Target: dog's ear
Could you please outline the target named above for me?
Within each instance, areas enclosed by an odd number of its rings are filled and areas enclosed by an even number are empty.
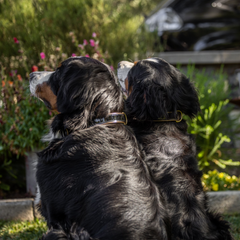
[[[59,112],[64,113],[69,112],[69,113],[73,112],[78,109],[85,107],[89,104],[90,98],[93,96],[87,96],[88,94],[87,88],[82,86],[85,84],[83,83],[87,81],[82,77],[84,75],[80,74],[74,74],[73,72],[73,74],[66,76],[58,91],[57,100],[57,107]]]
[[[71,63],[62,78],[61,85],[58,91],[57,100],[57,107],[59,112],[66,114],[70,114],[78,111],[78,116],[83,116],[80,118],[86,121],[90,121],[94,118],[102,117],[106,117],[110,112],[119,111],[123,111],[123,101],[119,86],[117,84],[117,79],[113,72],[105,65],[99,62],[95,63],[93,58],[93,60],[83,64],[80,62]]]
[[[127,114],[131,117],[144,121],[145,120],[155,120],[161,118],[169,118],[169,113],[173,113],[170,115],[176,119],[178,110],[192,118],[197,114],[200,108],[197,92],[193,85],[186,76],[177,70],[177,69],[161,59],[154,61],[142,61],[135,66],[130,70],[128,75],[129,85],[133,89],[130,95],[126,101]]]
[[[172,98],[172,102],[176,104],[177,111],[178,110],[179,110],[183,113],[191,118],[193,118],[197,115],[200,110],[200,105],[199,100],[198,93],[192,82],[183,74],[178,71],[179,73],[178,78],[179,76],[178,82],[178,86],[175,87],[171,97]]]

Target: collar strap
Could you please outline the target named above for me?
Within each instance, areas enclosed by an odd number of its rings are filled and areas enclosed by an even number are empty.
[[[126,114],[123,112],[113,112],[115,113],[110,113],[106,118],[94,119],[92,123],[91,123],[89,127],[91,127],[95,125],[104,124],[122,124],[127,125],[128,121]],[[63,132],[64,136],[70,135],[69,134],[69,130],[67,129],[65,129],[64,134]]]
[[[127,121],[128,122],[126,114],[123,112],[114,112],[109,114],[108,115],[108,116],[104,118],[94,119],[91,124],[90,126],[92,126],[102,124],[122,124],[127,125]]]
[[[169,121],[173,122],[177,122],[177,123],[182,121],[183,115],[183,113],[179,110],[177,110],[177,112],[178,114],[179,112],[178,117],[177,119],[170,119],[160,118],[156,120],[153,120],[153,122],[171,122]],[[171,113],[173,112],[169,112],[167,113]]]

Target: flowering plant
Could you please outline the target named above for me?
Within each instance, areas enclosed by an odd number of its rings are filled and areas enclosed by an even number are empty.
[[[212,170],[214,171],[208,171],[208,173],[204,174],[203,173],[202,182],[203,186],[205,191],[215,191],[234,190],[240,190],[240,178],[237,178],[235,175],[231,176],[226,173],[222,172],[218,172],[217,170]]]

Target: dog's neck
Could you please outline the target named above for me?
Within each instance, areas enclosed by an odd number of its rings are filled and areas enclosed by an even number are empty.
[[[49,142],[57,138],[62,138],[68,135],[72,132],[79,131],[97,125],[118,124],[122,124],[126,125],[127,123],[127,117],[125,113],[123,112],[114,112],[109,114],[105,117],[100,118],[96,118],[91,121],[86,121],[86,118],[84,117],[80,114],[66,114],[66,115],[62,113],[57,115],[52,119],[48,122],[50,128],[49,133],[42,138],[42,141],[47,142]]]
[[[104,118],[99,118],[93,119],[89,125],[90,125],[90,127],[95,125],[104,124],[111,124],[115,123],[127,125],[127,117],[125,113],[123,112],[116,112],[108,114],[108,116]]]
[[[167,132],[174,129],[183,132],[187,132],[188,125],[184,119],[183,118],[181,122],[171,121],[161,121],[157,122],[151,121],[139,121],[136,119],[132,118],[128,118],[129,126],[138,131],[142,132],[146,132],[158,130],[163,131],[167,131]]]

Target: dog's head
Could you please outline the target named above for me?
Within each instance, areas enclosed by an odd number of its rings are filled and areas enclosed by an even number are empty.
[[[56,110],[59,114],[58,120],[63,119],[75,118],[81,116],[81,128],[87,127],[88,122],[95,118],[104,118],[111,112],[119,112],[123,111],[123,98],[116,78],[110,67],[103,63],[94,59],[85,57],[75,57],[64,60],[54,72],[34,72],[30,74],[30,90],[32,94],[44,102],[47,107],[52,110]]]
[[[122,86],[125,86],[128,97],[126,101],[128,116],[136,118],[139,120],[152,120],[162,118],[168,119],[168,113],[171,112],[176,119],[178,110],[192,118],[197,114],[200,108],[197,91],[187,77],[174,67],[164,60],[159,58],[150,58],[139,61],[135,64],[131,63],[127,64],[125,60],[123,65],[121,61],[118,66],[118,77],[123,81]],[[125,67],[125,71],[121,69]]]

